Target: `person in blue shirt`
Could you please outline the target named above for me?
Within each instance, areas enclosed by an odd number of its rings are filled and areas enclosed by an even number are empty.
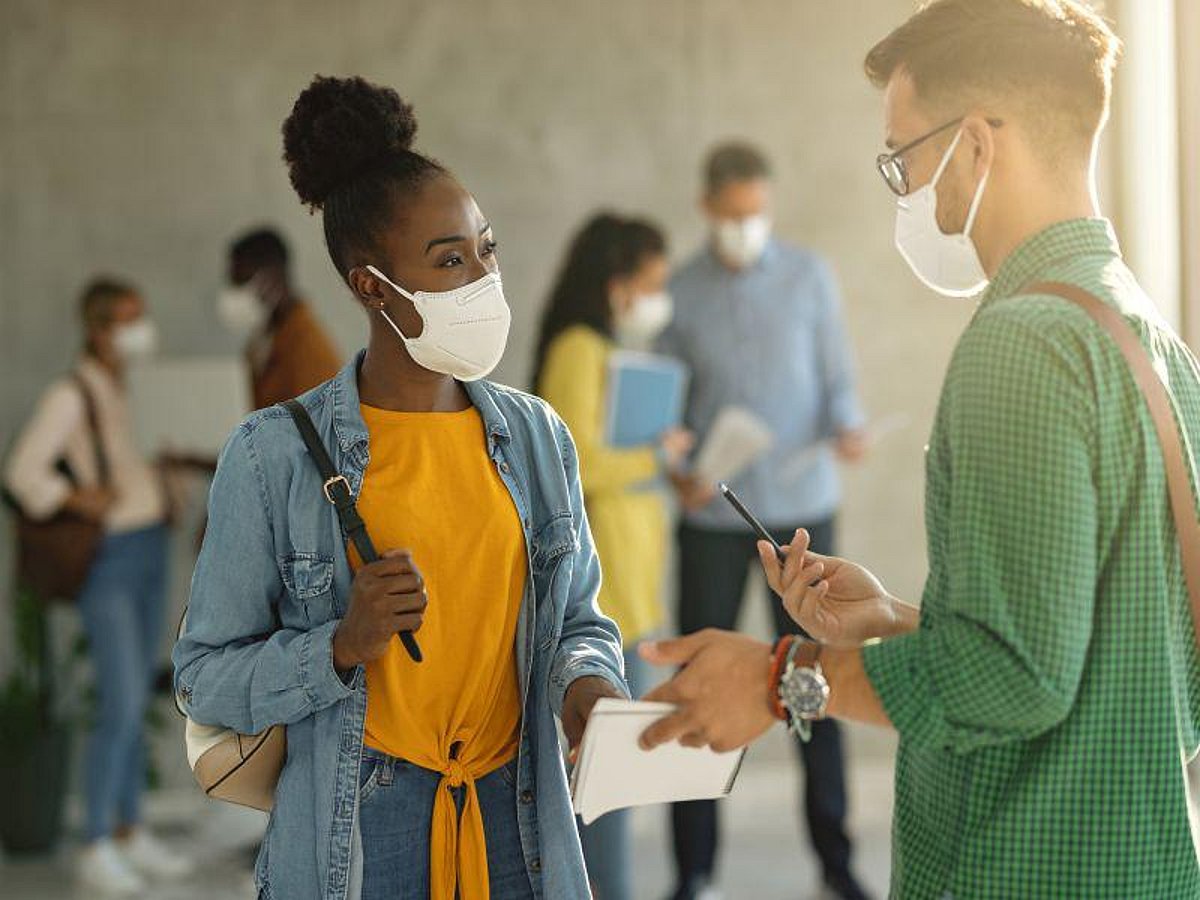
[[[773,432],[773,448],[732,480],[731,486],[783,544],[802,526],[808,530],[817,553],[833,552],[835,517],[840,498],[836,463],[858,461],[866,451],[863,412],[857,395],[850,349],[844,328],[836,280],[828,263],[814,252],[785,243],[772,236],[770,168],[761,151],[737,141],[716,147],[706,159],[703,206],[711,224],[711,240],[673,275],[669,289],[675,300],[675,318],[660,340],[659,349],[689,365],[692,375],[684,422],[701,448],[718,414],[727,407],[744,407],[762,420]],[[712,627],[732,630],[738,617],[748,564],[757,559],[756,538],[730,505],[715,499],[714,486],[693,475],[674,479],[684,512],[679,534],[679,627],[684,634]],[[821,865],[826,896],[837,898],[865,897],[850,871],[851,843],[845,829],[846,805],[841,738],[836,723],[817,722],[811,743],[798,745],[806,771],[804,812]],[[674,900],[717,897],[712,885],[719,840],[716,802],[677,803],[672,810],[678,885]],[[781,635],[797,629],[781,605],[772,602],[773,621]]]

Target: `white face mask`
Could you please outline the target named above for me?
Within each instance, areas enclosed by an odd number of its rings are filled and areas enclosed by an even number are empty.
[[[501,277],[498,273],[488,273],[475,282],[451,291],[410,293],[394,283],[373,266],[366,266],[368,270],[412,302],[423,322],[423,332],[416,338],[407,338],[386,311],[381,310],[383,317],[403,342],[413,360],[426,369],[451,376],[461,381],[474,381],[485,377],[493,371],[503,356],[511,323],[511,312],[503,294]]]
[[[987,285],[988,279],[970,235],[986,187],[990,169],[982,178],[970,206],[963,233],[951,235],[944,234],[938,226],[936,185],[947,167],[962,135],[961,128],[944,155],[930,183],[907,196],[898,198],[895,237],[896,247],[920,280],[934,291],[946,296],[963,298],[975,295]]]
[[[261,331],[265,326],[270,313],[254,288],[254,278],[239,286],[227,286],[220,290],[217,297],[216,308],[218,319],[227,330],[237,337],[246,338]]]
[[[770,237],[772,224],[770,217],[765,214],[761,214],[740,219],[720,219],[714,227],[714,238],[719,256],[727,263],[739,269],[747,268],[757,262],[764,252]]]
[[[143,317],[133,322],[115,327],[113,334],[113,347],[124,362],[131,362],[147,358],[155,354],[158,347],[158,334],[156,326],[150,319]]]
[[[630,308],[618,316],[615,323],[617,335],[622,342],[639,343],[647,343],[654,340],[669,324],[673,316],[673,299],[665,290],[657,293],[642,296],[634,300]]]

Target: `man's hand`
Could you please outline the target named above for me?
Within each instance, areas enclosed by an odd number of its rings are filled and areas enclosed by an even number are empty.
[[[423,579],[407,550],[389,550],[377,561],[359,568],[355,574],[349,607],[333,638],[334,667],[341,674],[356,665],[377,659],[385,653],[392,638],[400,632],[415,632],[420,629],[428,602]]]
[[[671,473],[670,478],[684,510],[688,512],[695,512],[707,506],[716,497],[716,489],[712,484],[693,474]]]
[[[668,641],[642,643],[641,655],[652,664],[683,667],[671,680],[646,696],[645,700],[671,703],[679,706],[677,711],[654,724],[643,733],[640,743],[647,750],[674,740],[688,747],[709,747],[718,752],[734,750],[747,745],[765,733],[776,722],[769,695],[772,646],[740,634],[709,629],[690,636]]]
[[[890,636],[915,629],[917,622],[917,610],[892,597],[867,569],[843,559],[819,555],[808,550],[809,534],[801,529],[786,549],[787,561],[782,567],[769,543],[760,542],[758,546],[760,558],[770,586],[781,598],[789,615],[817,641],[835,647],[856,647],[871,639]]]
[[[666,458],[668,472],[678,471],[684,464],[695,443],[694,435],[689,431],[679,428],[673,428],[663,433],[660,439],[660,445]]]
[[[870,438],[867,431],[860,429],[841,432],[835,440],[835,453],[842,462],[853,464],[861,461],[866,455],[870,447]]]
[[[626,699],[624,695],[606,679],[596,676],[586,676],[576,680],[569,685],[564,700],[561,718],[564,732],[567,737],[571,761],[574,762],[590,715],[597,701],[607,697],[619,699]]]

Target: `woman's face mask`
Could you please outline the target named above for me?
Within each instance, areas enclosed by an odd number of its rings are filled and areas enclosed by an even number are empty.
[[[403,343],[410,357],[423,368],[453,377],[461,381],[476,381],[489,375],[499,363],[504,353],[511,324],[511,313],[503,292],[499,273],[489,273],[471,284],[445,292],[406,291],[373,266],[366,266],[367,270],[388,284],[398,293],[412,302],[423,323],[422,333],[414,338],[406,337],[385,309],[379,312]]]
[[[653,341],[670,323],[673,317],[673,299],[665,290],[651,294],[646,294],[635,298],[630,306],[615,317],[615,329],[618,338],[622,343],[647,344]]]

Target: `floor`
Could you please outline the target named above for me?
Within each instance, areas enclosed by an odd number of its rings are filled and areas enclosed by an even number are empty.
[[[797,770],[785,734],[779,729],[752,750],[732,796],[723,802],[726,843],[719,883],[726,900],[787,898],[797,900],[816,896],[817,871],[796,813]],[[200,864],[197,877],[185,883],[157,886],[146,896],[155,900],[252,900],[245,847],[263,828],[259,814],[205,801],[184,785],[153,793],[148,802],[148,817],[171,843],[194,854]],[[853,729],[848,736],[853,831],[856,838],[856,870],[877,897],[885,897],[889,870],[889,825],[892,805],[891,768],[892,741],[887,735],[867,729]],[[73,886],[70,871],[71,846],[65,846],[54,858],[0,861],[0,897],[13,900],[62,900],[86,897]],[[663,900],[671,887],[672,873],[668,850],[669,833],[663,808],[647,808],[636,813],[638,900]],[[78,820],[78,809],[70,810],[71,819]]]

